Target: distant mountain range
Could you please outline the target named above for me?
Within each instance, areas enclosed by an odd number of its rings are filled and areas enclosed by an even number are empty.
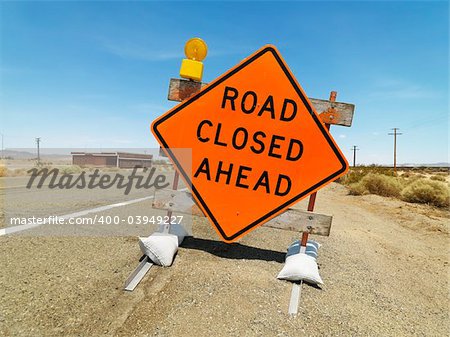
[[[32,152],[25,151],[9,150],[4,150],[2,154],[0,151],[0,153],[3,157],[15,159],[33,159],[37,158],[37,152],[32,153]],[[41,157],[50,158],[62,158],[70,156],[70,151],[66,154],[48,154],[44,152],[46,151],[41,151]]]
[[[10,157],[14,159],[30,159],[38,157],[36,156],[38,155],[29,152],[21,151],[15,151],[5,150],[2,152],[2,156],[5,157]]]
[[[402,167],[450,167],[450,163],[446,162],[437,162],[439,163],[424,164],[408,163],[400,164],[397,166]]]
[[[9,157],[15,159],[33,159],[37,157],[36,152],[32,153],[27,151],[7,150],[6,149],[2,152],[4,157]],[[450,162],[439,162],[437,163],[408,163],[398,164],[398,167],[450,167]],[[72,155],[70,153],[71,149],[60,149],[64,153],[56,154],[49,154],[45,153],[45,148],[41,152],[41,156],[47,158],[62,158],[67,157]],[[384,166],[390,167],[393,165],[391,164],[387,165],[379,165]]]

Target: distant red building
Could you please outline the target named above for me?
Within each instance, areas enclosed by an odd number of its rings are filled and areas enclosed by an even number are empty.
[[[102,152],[98,153],[76,152],[71,152],[72,156],[72,164],[80,166],[109,167],[128,168],[141,167],[139,168],[147,167],[151,167],[152,163],[153,155],[141,154],[130,153],[124,152]]]

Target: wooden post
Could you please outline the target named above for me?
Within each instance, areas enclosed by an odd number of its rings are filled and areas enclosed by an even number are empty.
[[[193,95],[199,92],[205,84],[200,82],[189,80],[190,81],[172,79],[170,80],[169,89],[168,100],[175,101],[182,101],[186,100]],[[164,227],[164,233],[168,233],[170,230],[172,214],[172,210],[169,209],[167,212],[168,220]],[[179,177],[179,172],[175,169],[172,189],[176,191],[178,189]]]
[[[311,211],[311,213],[314,209],[317,192],[314,192],[314,193],[310,195],[308,206],[308,211]],[[332,102],[334,102],[336,101],[337,93],[336,91],[331,91],[330,95],[330,99],[328,99]],[[325,126],[327,130],[330,130],[330,124],[326,123],[325,122]]]
[[[288,311],[291,316],[297,315],[298,311],[298,307],[300,299],[301,294],[301,290],[303,283],[303,279],[299,284],[293,283],[291,294],[291,298]],[[309,231],[303,231],[300,243],[300,253],[305,253],[308,239],[309,235]],[[315,203],[317,192],[313,192],[310,196],[307,210],[311,212],[314,211]],[[332,114],[336,111],[333,107],[328,109],[329,110],[324,113],[324,117],[326,117],[326,120],[332,122],[335,116]],[[336,102],[337,91],[331,91],[329,102]],[[330,128],[330,124],[325,122],[325,126],[328,131]]]
[[[306,247],[308,239],[309,234],[308,231],[306,231],[302,233],[301,246],[302,247]]]
[[[311,212],[314,211],[316,196],[317,196],[317,192],[313,192],[315,193],[311,194],[309,199],[308,206],[307,210]],[[301,247],[306,247],[307,242],[308,240],[309,232],[303,232],[302,237],[301,243]],[[329,102],[334,102],[336,101],[337,93],[336,91],[332,91],[331,90]],[[326,123],[325,122],[325,126],[327,130],[330,130],[330,124]],[[333,109],[332,107],[330,110]]]

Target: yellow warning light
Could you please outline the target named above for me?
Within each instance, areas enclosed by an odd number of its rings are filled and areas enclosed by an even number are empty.
[[[186,42],[184,51],[187,58],[182,60],[180,71],[180,77],[197,81],[201,81],[203,73],[203,63],[200,61],[204,60],[207,55],[207,45],[202,39],[198,38],[192,38]]]
[[[207,55],[207,46],[205,42],[201,39],[199,38],[192,38],[186,42],[185,47],[185,54],[187,58],[193,60],[200,61],[204,60]]]

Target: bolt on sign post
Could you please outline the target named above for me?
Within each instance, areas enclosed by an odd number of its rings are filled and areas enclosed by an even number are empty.
[[[345,174],[348,169],[348,163],[314,109],[308,98],[292,74],[276,48],[268,44],[218,78],[204,87],[201,91],[175,107],[154,121],[151,130],[192,190],[192,195],[224,241],[231,242],[241,237],[284,211],[290,206]],[[191,168],[184,159],[172,152],[170,148],[192,148],[192,177],[187,174]]]

